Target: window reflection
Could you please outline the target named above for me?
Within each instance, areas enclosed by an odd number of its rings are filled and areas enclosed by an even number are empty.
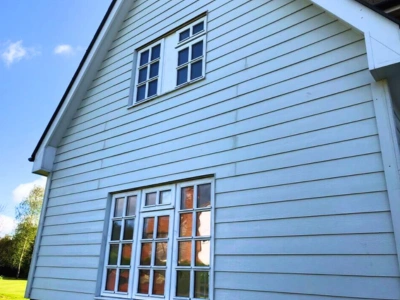
[[[149,239],[153,238],[154,224],[154,217],[149,217],[151,218],[144,218],[143,233],[143,238],[145,239]]]
[[[158,218],[157,233],[157,238],[166,238],[168,237],[169,223],[169,216],[162,216]]]
[[[118,291],[121,292],[126,292],[128,291],[129,275],[129,270],[120,270],[118,286]]]
[[[208,298],[209,294],[208,295],[209,287],[209,273],[207,272],[199,271],[195,271],[195,278],[194,297],[197,298]]]
[[[192,225],[193,221],[192,220],[193,218],[193,214],[191,213],[182,213],[184,214],[180,214],[180,236],[183,237],[191,237],[192,235]]]
[[[141,252],[140,265],[146,266],[144,265],[150,265],[151,263],[152,245],[152,243],[143,243],[142,245]]]
[[[203,184],[198,186],[197,199],[197,208],[209,207],[211,202],[211,184]]]
[[[191,241],[184,241],[178,243],[178,265],[181,266],[190,266],[191,264],[191,259],[192,255],[191,250]]]
[[[181,209],[192,209],[193,207],[193,198],[194,190],[193,186],[189,187],[185,187],[181,189]]]
[[[208,241],[196,241],[195,249],[196,253],[196,266],[210,266],[210,241],[206,240]]]
[[[139,273],[138,292],[138,293],[147,294],[148,294],[149,287],[150,271],[148,270],[140,270]]]
[[[157,295],[164,295],[165,285],[165,271],[163,270],[158,270],[154,271],[153,283],[153,287],[152,294]]]
[[[200,212],[196,213],[196,236],[210,236],[211,213],[210,211],[206,211],[204,212]]]
[[[107,269],[107,272],[106,285],[105,289],[109,291],[114,291],[115,287],[116,271],[116,269]]]
[[[123,212],[124,198],[117,198],[115,201],[114,217],[118,217],[122,216]]]

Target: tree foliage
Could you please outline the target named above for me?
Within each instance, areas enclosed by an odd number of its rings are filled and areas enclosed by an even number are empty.
[[[43,187],[35,186],[30,192],[27,198],[26,198],[16,207],[16,214],[17,226],[13,236],[7,236],[1,239],[0,240],[0,267],[11,268],[16,271],[16,276],[18,279],[21,273],[27,274],[29,268],[33,247],[38,225],[44,193]]]

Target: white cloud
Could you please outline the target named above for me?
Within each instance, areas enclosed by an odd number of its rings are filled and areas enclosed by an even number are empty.
[[[36,49],[32,47],[25,47],[22,45],[23,41],[21,40],[14,43],[10,42],[6,43],[6,47],[3,51],[2,49],[1,57],[5,64],[8,66],[23,59],[27,59],[39,54],[41,53]]]
[[[64,55],[68,56],[69,55],[73,55],[78,51],[82,50],[82,48],[78,46],[79,47],[74,47],[68,44],[59,44],[61,45],[57,45],[54,49],[54,54],[59,55]]]
[[[0,237],[2,237],[8,234],[10,234],[15,230],[16,224],[15,219],[5,215],[0,215]]]
[[[28,196],[30,191],[32,190],[35,185],[43,187],[45,187],[46,181],[46,177],[40,177],[40,178],[31,182],[18,185],[13,191],[13,198],[14,202],[19,203]]]

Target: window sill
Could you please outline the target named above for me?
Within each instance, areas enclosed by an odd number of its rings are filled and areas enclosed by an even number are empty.
[[[207,77],[203,76],[201,77],[200,77],[185,83],[175,87],[174,89],[163,93],[162,94],[153,96],[139,102],[136,102],[132,104],[127,107],[128,110],[132,109],[145,103],[147,103],[153,100],[169,94],[174,92],[178,90],[187,86],[203,80]],[[101,299],[103,298],[98,298]]]

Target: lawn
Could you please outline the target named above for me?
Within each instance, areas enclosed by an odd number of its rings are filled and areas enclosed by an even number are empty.
[[[0,300],[21,300],[25,299],[24,296],[25,289],[27,281],[25,280],[19,280],[7,278],[2,278],[4,279],[0,279]]]

